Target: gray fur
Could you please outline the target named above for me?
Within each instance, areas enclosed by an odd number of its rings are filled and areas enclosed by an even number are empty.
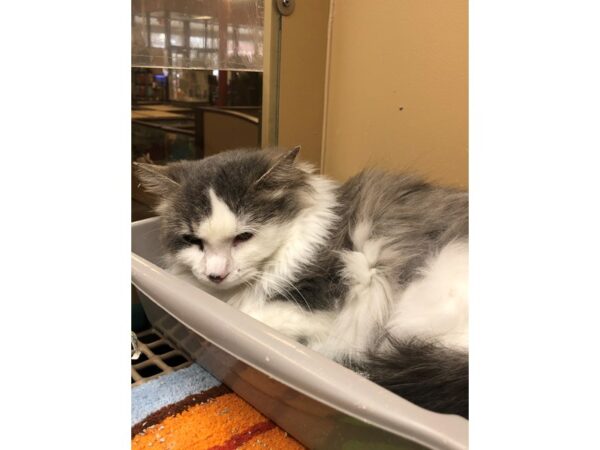
[[[334,309],[347,288],[339,274],[338,251],[354,249],[350,234],[358,223],[368,221],[373,224],[370,238],[384,238],[391,258],[381,262],[377,269],[401,286],[411,281],[419,271],[427,257],[439,250],[450,241],[468,237],[468,197],[465,192],[433,186],[412,175],[390,174],[375,170],[366,170],[349,180],[339,188],[338,223],[334,226],[330,246],[321,249],[314,260],[305,262],[304,270],[285,297],[311,310]],[[209,188],[213,188],[235,214],[250,216],[258,225],[273,221],[284,222],[293,220],[303,207],[302,197],[312,189],[307,182],[308,174],[292,165],[298,149],[283,154],[275,150],[240,150],[225,152],[203,160],[178,162],[159,169],[138,163],[138,174],[146,189],[161,195],[164,203],[161,210],[163,243],[167,251],[174,252],[188,244],[182,240],[181,230],[210,214]],[[284,192],[275,198],[273,193]]]
[[[426,258],[453,240],[468,237],[468,194],[461,191],[433,186],[412,175],[402,175],[386,173],[370,169],[362,172],[345,183],[341,190],[341,202],[346,213],[342,223],[347,227],[338,237],[346,248],[350,246],[350,234],[357,223],[368,221],[372,223],[371,238],[382,238],[386,240],[388,249],[393,256],[384,262],[384,266],[377,268],[401,285],[410,281],[422,266]]]
[[[225,152],[203,160],[175,162],[158,170],[145,164],[138,164],[137,174],[145,188],[161,197],[162,203],[159,208],[161,215],[163,244],[168,251],[173,252],[188,244],[181,240],[181,230],[187,227],[191,232],[191,225],[211,214],[211,207],[207,192],[211,187],[236,215],[248,215],[255,224],[264,224],[270,222],[284,222],[293,220],[303,207],[302,195],[310,192],[311,188],[307,183],[308,174],[293,167],[293,160],[298,150],[294,148],[288,155],[274,150],[263,151],[241,150]]]
[[[438,252],[449,242],[468,238],[468,197],[465,192],[433,186],[414,176],[392,174],[367,169],[337,188],[336,220],[331,226],[329,242],[321,247],[310,261],[303,262],[302,270],[290,283],[290,290],[276,294],[270,301],[293,301],[310,312],[339,309],[349,287],[341,274],[343,266],[340,255],[344,251],[357,249],[352,237],[358,223],[371,223],[369,239],[384,240],[385,256],[377,260],[377,272],[383,274],[398,289],[402,289],[418,276],[428,257]],[[192,232],[191,226],[211,214],[211,203],[208,196],[210,187],[235,215],[249,218],[257,227],[269,223],[285,223],[293,221],[303,209],[313,189],[309,182],[310,175],[294,164],[298,148],[285,153],[272,150],[241,150],[225,152],[203,160],[174,163],[162,168],[139,164],[137,168],[139,178],[146,189],[159,195],[162,201],[157,210],[161,213],[163,243],[168,253],[173,253],[190,244],[183,239],[183,233]],[[436,411],[468,415],[468,355],[464,352],[445,349],[433,343],[417,341],[395,341],[390,338],[391,346],[387,354],[369,353],[358,368],[348,361],[340,361],[365,374],[381,385],[417,403]],[[386,338],[381,327],[379,341]]]
[[[381,262],[377,269],[385,273],[401,287],[407,284],[418,274],[426,259],[453,240],[466,238],[468,234],[468,195],[461,191],[433,186],[412,175],[389,174],[376,170],[366,170],[346,182],[339,190],[339,219],[329,246],[321,250],[314,261],[306,263],[303,273],[295,283],[295,289],[286,294],[311,309],[333,309],[339,306],[335,303],[343,298],[347,288],[339,273],[341,265],[338,256],[339,250],[353,250],[351,235],[354,228],[360,222],[369,221],[373,223],[371,238],[385,238],[391,258]]]
[[[469,362],[467,353],[447,348],[436,343],[416,339],[400,340],[387,336],[390,345],[385,352],[369,352],[366,359],[358,365],[350,362],[347,367],[365,374],[374,382],[410,401],[430,410],[441,413],[457,414],[469,418],[468,394],[469,390]]]

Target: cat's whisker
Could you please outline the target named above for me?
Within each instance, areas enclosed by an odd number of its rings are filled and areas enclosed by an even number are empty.
[[[270,273],[268,274],[262,274],[261,279],[266,281],[273,285],[276,289],[274,290],[285,299],[290,302],[293,302],[298,308],[303,309],[300,305],[291,295],[285,288],[285,285],[281,286],[282,285],[278,284],[285,280],[270,279],[266,277],[275,275]]]
[[[264,274],[273,277],[277,277],[277,279],[289,286],[297,292],[300,297],[304,302],[308,311],[312,313],[312,308],[311,308],[309,303],[305,297],[303,295],[291,281],[280,275],[273,273],[267,273],[269,274]]]

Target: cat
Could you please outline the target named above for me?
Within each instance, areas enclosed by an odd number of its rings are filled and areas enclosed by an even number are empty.
[[[168,270],[202,286],[208,292],[244,312],[416,404],[436,412],[468,416],[468,193],[434,186],[414,176],[366,170],[341,184],[316,173],[312,166],[296,159],[300,147],[285,151],[277,149],[248,149],[227,151],[202,160],[174,162],[164,166],[137,163],[137,173],[143,187],[160,198],[156,211],[161,217],[161,236]]]

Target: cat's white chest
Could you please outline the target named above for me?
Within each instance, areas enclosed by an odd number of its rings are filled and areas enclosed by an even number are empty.
[[[283,300],[269,300],[266,294],[257,289],[247,289],[238,293],[229,299],[228,303],[234,307],[267,325],[296,340],[305,342],[309,347],[312,343],[324,340],[328,333],[335,316],[332,312],[324,311],[310,312],[289,301]]]

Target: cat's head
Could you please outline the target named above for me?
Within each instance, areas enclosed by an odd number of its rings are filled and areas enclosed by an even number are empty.
[[[148,191],[158,195],[160,200],[157,210],[161,216],[163,243],[171,262],[187,267],[201,283],[213,288],[227,289],[259,279],[263,269],[285,242],[296,219],[313,201],[314,189],[310,181],[312,169],[307,164],[294,162],[300,147],[284,152],[269,150],[240,150],[224,152],[202,160],[177,162],[164,166],[137,164],[137,173],[143,187]]]

